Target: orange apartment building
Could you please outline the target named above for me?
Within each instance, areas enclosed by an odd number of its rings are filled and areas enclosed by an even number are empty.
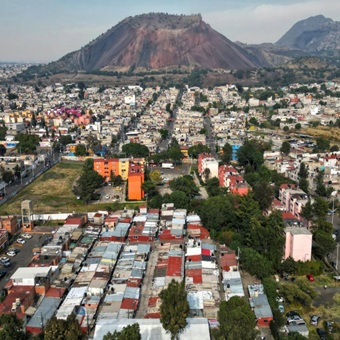
[[[128,199],[131,200],[140,200],[144,198],[144,192],[142,188],[142,185],[144,181],[144,165],[138,162],[135,162],[131,161],[129,166],[128,179]]]
[[[117,158],[104,159],[98,158],[99,159],[94,159],[94,170],[99,174],[106,180],[104,181],[110,181],[111,173],[112,171],[115,177],[119,175],[119,159]]]
[[[94,170],[103,177],[106,181],[110,181],[111,171],[116,176],[120,175],[124,181],[128,180],[128,200],[140,200],[144,198],[144,192],[142,189],[142,185],[144,181],[144,168],[145,160],[142,158],[137,158],[133,159],[125,158],[120,159],[116,158],[106,159],[100,158],[94,159]]]

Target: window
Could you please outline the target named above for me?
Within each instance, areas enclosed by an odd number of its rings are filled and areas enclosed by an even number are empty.
[[[133,236],[133,239],[138,239],[138,236]]]

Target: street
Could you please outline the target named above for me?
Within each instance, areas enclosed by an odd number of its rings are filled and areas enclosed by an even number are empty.
[[[0,206],[6,202],[11,198],[17,194],[20,190],[29,184],[47,170],[54,165],[60,161],[59,153],[52,153],[46,158],[45,162],[39,163],[33,167],[31,167],[32,169],[19,179],[17,179],[11,183],[6,186],[2,191],[6,194],[1,201],[0,199]],[[50,167],[45,165],[46,161],[50,163]]]

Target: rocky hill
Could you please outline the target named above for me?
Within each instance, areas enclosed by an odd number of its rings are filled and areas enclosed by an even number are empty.
[[[213,29],[203,21],[200,15],[172,15],[157,13],[151,13],[127,18],[79,50],[71,53],[57,61],[45,66],[45,71],[54,73],[64,71],[78,71],[111,70],[126,71],[133,69],[163,69],[179,67],[191,67],[231,69],[243,69],[258,68],[260,64],[256,57],[250,54],[241,47],[231,41]]]
[[[298,22],[292,26],[292,28],[279,39],[275,44],[279,46],[286,46],[296,48],[305,52],[318,52],[320,53],[329,51],[340,50],[340,22],[333,21],[332,19],[324,17],[323,15],[317,15]]]

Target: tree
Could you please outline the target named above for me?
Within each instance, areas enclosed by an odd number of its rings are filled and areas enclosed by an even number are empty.
[[[24,154],[34,153],[36,151],[37,147],[39,144],[39,138],[37,135],[23,134],[20,134],[16,135],[16,140],[20,142],[17,145],[17,150]]]
[[[308,170],[305,165],[304,162],[301,162],[298,174],[299,178],[302,178],[307,179],[308,177]]]
[[[307,179],[305,178],[300,178],[299,181],[299,185],[300,189],[306,193],[310,192],[309,191],[309,183]]]
[[[72,143],[73,141],[72,137],[69,135],[63,135],[62,136],[61,135],[59,139],[60,145],[61,143],[64,147],[65,146]]]
[[[7,150],[5,146],[2,144],[0,144],[0,156],[4,156]]]
[[[153,170],[155,171],[151,171],[149,175],[150,179],[153,183],[157,183],[156,184],[161,182],[162,180],[161,172],[158,170]]]
[[[66,320],[58,319],[54,316],[50,319],[48,321],[45,328],[44,333],[44,340],[62,340],[66,339],[71,340],[81,340],[85,339],[85,335],[81,331],[78,321],[76,320],[75,315],[71,315]]]
[[[75,156],[86,156],[86,152],[87,153],[85,145],[81,144],[78,144],[75,149]]]
[[[302,126],[300,125],[302,124],[298,123],[295,125],[295,129],[298,130],[300,130]]]
[[[325,257],[326,255],[334,250],[336,246],[336,241],[333,239],[331,234],[322,230],[318,230],[314,233],[313,238],[315,242],[315,246],[313,248],[313,253],[318,257],[321,259]]]
[[[271,264],[269,260],[264,256],[259,253],[255,250],[250,248],[242,248],[241,251],[240,259],[242,267],[252,275],[256,275],[260,279],[265,278],[273,274],[273,269]]]
[[[21,320],[19,320],[15,314],[1,314],[0,317],[0,339],[5,340],[10,340],[14,339],[19,340],[24,340],[27,338],[25,333],[23,331],[23,325]]]
[[[288,155],[290,153],[291,147],[290,143],[288,141],[284,141],[281,146],[280,150],[283,154]]]
[[[269,208],[271,205],[273,201],[274,197],[274,188],[266,181],[261,180],[263,181],[256,182],[253,186],[253,193],[254,197],[259,203],[261,210],[265,210]]]
[[[256,170],[264,161],[263,155],[263,151],[261,150],[262,146],[260,144],[253,142],[255,141],[246,140],[244,144],[238,149],[237,154],[238,160],[240,164],[244,166],[249,165],[252,169]]]
[[[179,338],[179,334],[184,330],[187,324],[187,319],[189,312],[189,305],[187,299],[187,294],[185,289],[184,280],[180,283],[173,279],[170,283],[166,289],[162,290],[159,295],[161,300],[160,315],[160,320],[162,324],[164,329],[171,334],[171,339],[173,340]]]
[[[91,197],[95,190],[97,188],[103,183],[104,179],[97,172],[93,170],[93,161],[94,160],[90,159],[85,161],[83,168],[83,171],[77,182],[77,183],[74,189],[74,193],[82,198],[82,200],[86,203],[90,202]]]
[[[292,274],[296,273],[297,269],[297,264],[295,260],[291,257],[289,257],[286,259],[281,263],[280,270],[283,273]]]
[[[219,181],[217,177],[213,177],[213,178],[207,180],[206,185],[206,189],[210,197],[211,196],[217,196],[221,194],[221,189],[219,186]]]
[[[288,132],[289,131],[289,127],[288,126],[284,126],[283,129],[284,132]]]
[[[316,177],[315,176],[316,187],[315,191],[317,195],[326,197],[325,196],[327,195],[326,188],[324,182],[324,171],[319,171]]]
[[[122,152],[127,153],[125,154],[129,157],[133,156],[132,157],[140,158],[139,157],[147,158],[149,155],[149,149],[144,145],[136,143],[129,143],[122,146]]]
[[[109,332],[105,335],[104,334],[103,340],[141,340],[140,328],[138,323],[134,323],[136,324],[129,325],[123,328],[120,332],[116,331],[113,334]]]
[[[188,175],[184,175],[186,176],[178,177],[170,181],[169,185],[171,190],[174,191],[181,191],[185,193],[187,197],[192,198],[196,195],[199,191],[192,177]]]
[[[330,147],[330,151],[332,152],[336,152],[339,151],[339,146],[337,145],[333,145]]]
[[[3,170],[2,176],[2,180],[7,183],[11,183],[9,182],[13,181],[14,177],[14,174],[10,171],[5,170],[4,172]]]
[[[210,153],[211,151],[211,150],[208,146],[201,144],[197,144],[199,145],[196,145],[189,147],[188,152],[189,156],[193,158],[197,159],[199,154],[202,153]]]
[[[239,340],[237,339],[251,340],[255,339],[257,334],[255,330],[256,322],[254,313],[252,312],[248,302],[243,297],[233,296],[227,301],[222,301],[218,313],[218,319],[220,324],[219,331],[220,335],[222,339]]]
[[[169,131],[166,129],[160,129],[159,132],[161,135],[162,140],[166,140],[169,134]]]
[[[330,146],[330,144],[329,140],[324,137],[321,136],[316,139],[317,149],[323,152],[327,150],[329,150]]]
[[[221,156],[222,161],[227,164],[230,163],[232,156],[232,146],[228,143],[226,143],[223,147],[222,149],[223,153]]]
[[[188,209],[189,199],[183,191],[174,191],[170,194],[169,198],[169,202],[164,202],[167,203],[173,203],[176,209]]]

